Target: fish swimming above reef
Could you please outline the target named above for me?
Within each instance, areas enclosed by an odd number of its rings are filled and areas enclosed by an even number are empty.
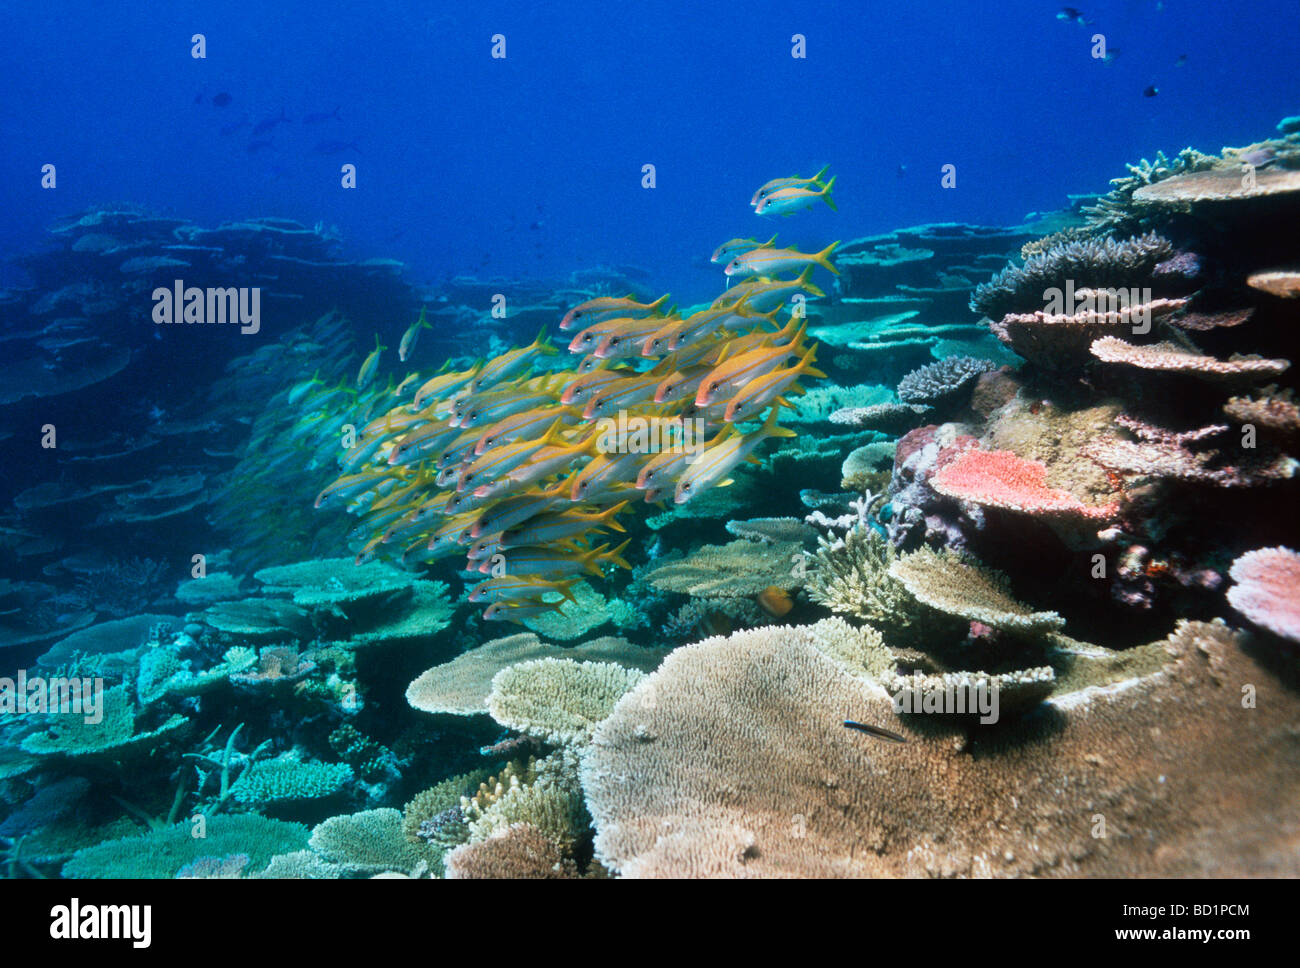
[[[755,210],[757,215],[778,215],[789,216],[798,211],[811,207],[819,200],[824,201],[832,211],[838,211],[831,194],[836,178],[832,177],[830,181],[817,190],[796,186],[789,186],[777,189],[769,193],[760,201]]]
[[[838,276],[839,271],[828,258],[840,242],[835,242],[819,253],[806,253],[793,249],[778,249],[760,248],[736,256],[726,267],[724,271],[727,276],[746,276],[767,275],[788,271],[800,271],[812,264],[820,265]]]
[[[799,293],[821,295],[807,280],[813,265],[828,266],[832,246],[817,254],[757,248],[748,252],[767,251],[763,276],[744,283],[745,293],[722,304],[665,314],[666,295],[646,304],[631,296],[590,298],[567,312],[560,327],[578,328],[563,358],[543,330],[533,342],[456,369],[447,366],[426,378],[410,372],[378,380],[384,346],[378,339],[354,379],[354,388],[332,387],[315,375],[286,389],[300,409],[299,442],[338,456],[339,476],[316,495],[317,508],[343,508],[358,519],[350,540],[359,563],[384,557],[410,567],[462,555],[466,574],[490,576],[471,590],[469,600],[485,604],[484,620],[523,623],[561,608],[575,579],[629,566],[626,542],[614,548],[600,537],[625,528],[617,519],[642,503],[684,502],[715,486],[725,486],[741,462],[758,462],[757,450],[768,438],[796,436],[776,421],[786,393],[800,392],[797,381],[819,377],[801,318],[777,319]],[[346,423],[361,428],[351,448],[338,452],[338,430]],[[397,355],[409,357],[424,315],[407,329]],[[786,267],[802,272],[789,280],[775,275]]]
[[[829,168],[828,164],[810,178],[802,178],[798,176],[774,179],[766,183],[755,192],[750,201],[750,206],[756,208],[771,194],[785,188],[819,189],[825,186],[821,180]]]

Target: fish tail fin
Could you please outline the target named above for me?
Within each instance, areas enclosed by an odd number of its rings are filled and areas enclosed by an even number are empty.
[[[836,241],[820,252],[816,253],[812,260],[837,275],[841,275],[839,271],[829,260],[829,257],[841,242]]]
[[[761,244],[758,248],[767,248],[772,246],[776,241],[779,233],[774,233],[772,237],[766,242]]]
[[[656,311],[664,304],[665,304],[670,297],[671,293],[666,293],[648,305],[652,311]]]
[[[816,359],[815,354],[819,344],[813,344],[802,359],[799,366],[803,374],[808,376],[820,378],[826,378],[827,374],[815,368],[811,365]]]
[[[550,426],[542,438],[539,446],[558,446],[564,443],[562,436],[565,427],[563,417],[558,417]]]
[[[616,521],[616,515],[629,506],[630,500],[625,500],[611,507],[598,515],[602,523],[615,530],[625,533],[626,529]]]
[[[809,265],[805,269],[803,273],[795,280],[799,287],[818,297],[825,298],[826,296],[825,292],[811,282],[811,274],[813,266]]]
[[[630,537],[620,545],[613,549],[600,555],[598,560],[616,565],[625,569],[631,570],[631,566],[622,555],[631,543]]]
[[[577,601],[572,591],[572,586],[577,583],[577,579],[571,579],[565,582],[558,582],[554,583],[554,590],[558,592],[567,600],[577,605]],[[558,612],[559,609],[559,603],[554,603]]]
[[[545,325],[543,325],[533,345],[536,350],[544,355],[556,355],[558,351],[555,346],[551,343],[547,333]]]
[[[820,193],[826,203],[835,213],[839,211],[834,201],[831,193],[835,182],[838,176],[833,176]]]
[[[421,328],[432,328],[431,323],[428,322],[426,316],[426,307],[422,305],[421,312],[416,324]]]
[[[780,408],[777,406],[772,406],[764,423],[761,430],[763,437],[797,437],[797,433],[793,429],[781,427],[777,425],[777,420]]]
[[[830,165],[826,164],[812,177],[812,181],[819,183],[829,169]]]

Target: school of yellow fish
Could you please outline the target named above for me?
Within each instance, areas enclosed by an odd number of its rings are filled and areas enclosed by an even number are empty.
[[[571,586],[585,575],[601,576],[606,565],[629,567],[622,554],[628,544],[597,543],[609,530],[625,532],[618,519],[635,501],[684,503],[711,487],[728,485],[732,471],[770,437],[796,436],[776,420],[789,395],[802,393],[801,379],[826,376],[814,367],[816,345],[806,345],[803,299],[825,294],[810,281],[815,265],[839,274],[829,259],[838,242],[815,254],[775,246],[775,236],[766,242],[733,238],[712,254],[734,283],[710,305],[684,316],[666,307],[668,295],[645,304],[628,297],[592,299],[570,309],[560,323],[573,364],[559,369],[559,350],[542,334],[532,343],[456,372],[445,367],[417,387],[418,375],[374,389],[383,347],[378,340],[357,373],[356,388],[329,387],[315,377],[289,390],[289,403],[301,408],[300,433],[320,438],[340,429],[346,434],[341,476],[318,494],[315,507],[342,506],[358,518],[351,535],[360,547],[357,562],[389,557],[408,565],[464,554],[467,570],[488,576],[469,590],[469,601],[486,604],[484,619],[520,622],[574,601]],[[758,190],[753,206],[804,207],[820,197],[831,203],[824,169],[811,179],[777,179]],[[426,323],[423,312],[401,338],[399,358],[407,362]],[[350,402],[346,427],[337,416],[342,401]]]

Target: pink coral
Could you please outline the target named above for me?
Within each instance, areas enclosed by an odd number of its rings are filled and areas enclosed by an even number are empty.
[[[968,450],[961,453],[939,470],[931,480],[931,486],[939,493],[957,499],[1032,515],[1101,520],[1113,517],[1118,509],[1114,504],[1098,507],[1085,504],[1068,491],[1050,488],[1046,483],[1046,466],[1038,461],[1024,459],[1009,451]]]
[[[1300,553],[1281,546],[1250,551],[1237,558],[1232,565],[1229,574],[1236,583],[1226,595],[1232,607],[1256,624],[1292,641],[1300,641]]]

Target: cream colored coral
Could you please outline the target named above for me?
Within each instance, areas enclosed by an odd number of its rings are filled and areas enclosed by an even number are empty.
[[[496,673],[487,701],[488,713],[505,727],[535,736],[553,744],[581,744],[587,741],[594,726],[608,715],[619,698],[644,677],[642,672],[613,663],[579,662],[566,658],[543,658],[513,665]]]

